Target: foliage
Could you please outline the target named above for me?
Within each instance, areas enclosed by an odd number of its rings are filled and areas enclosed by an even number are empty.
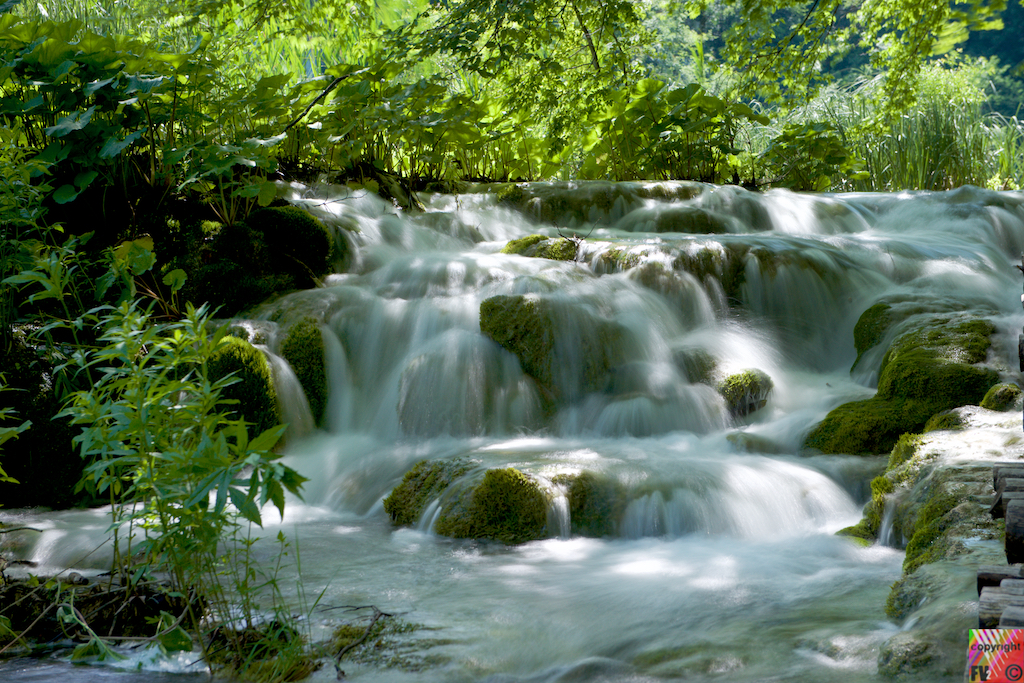
[[[16,439],[18,435],[28,429],[31,425],[31,421],[24,421],[20,424],[13,426],[7,426],[3,424],[8,420],[13,417],[13,411],[6,407],[0,407],[0,454],[2,454],[3,444],[12,439]],[[0,465],[0,482],[14,483],[18,483],[16,480],[8,476]],[[9,390],[5,383],[3,374],[0,374],[0,391],[5,391]]]
[[[250,560],[251,539],[247,525],[261,524],[261,507],[270,502],[283,514],[286,490],[296,495],[304,478],[279,462],[272,450],[285,427],[275,426],[250,439],[248,423],[230,415],[223,393],[233,379],[215,379],[209,359],[226,344],[223,330],[209,333],[206,310],[189,308],[181,321],[155,324],[136,303],[101,310],[101,347],[77,357],[79,365],[94,369],[98,378],[88,390],[76,391],[65,411],[83,430],[76,440],[84,457],[90,460],[82,486],[110,499],[116,568],[135,583],[147,572],[166,571],[181,594],[198,591],[221,616],[228,614],[229,588],[235,591],[245,623],[254,623],[260,586],[273,588],[272,580],[261,582]],[[202,614],[191,611],[190,626],[197,631]]]

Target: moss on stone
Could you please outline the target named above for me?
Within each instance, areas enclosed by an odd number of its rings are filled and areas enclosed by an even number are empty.
[[[1016,404],[1021,394],[1021,388],[1015,384],[999,384],[990,388],[981,401],[980,406],[989,410],[1004,412],[1012,409]]]
[[[290,364],[303,389],[314,419],[318,425],[322,424],[326,409],[328,394],[327,375],[324,344],[319,325],[316,319],[307,317],[291,327],[281,346],[281,354]]]
[[[904,433],[899,438],[891,451],[887,465],[887,472],[891,472],[896,470],[915,457],[922,443],[922,439],[920,434],[910,433]]]
[[[480,331],[517,357],[524,372],[537,380],[543,390],[557,399],[575,397],[579,394],[603,390],[609,385],[611,369],[623,361],[623,330],[614,323],[599,319],[578,318],[579,326],[572,338],[573,349],[563,349],[567,355],[577,359],[578,366],[565,367],[556,344],[556,321],[554,305],[533,295],[499,295],[482,301],[480,308]]]
[[[252,212],[245,220],[248,225],[262,234],[280,269],[295,275],[300,284],[307,278],[319,278],[329,273],[335,248],[333,235],[320,220],[301,208],[296,206],[262,208]]]
[[[383,507],[396,525],[415,525],[429,503],[440,496],[452,483],[467,473],[470,467],[463,459],[440,461],[421,461],[405,474],[404,478],[383,501]]]
[[[912,573],[923,564],[934,562],[945,557],[951,546],[951,541],[942,534],[950,525],[956,522],[956,509],[965,499],[965,495],[959,491],[949,490],[946,486],[939,484],[932,489],[931,493],[919,510],[913,523],[913,533],[907,545],[903,569],[906,574]]]
[[[962,418],[956,413],[952,411],[943,411],[932,416],[926,423],[922,431],[924,433],[935,431],[946,430],[958,431],[964,429],[964,424]]]
[[[684,373],[689,382],[711,384],[714,377],[717,364],[716,358],[704,349],[699,347],[679,349],[673,353],[673,359],[675,363]]]
[[[910,577],[905,575],[892,584],[885,606],[886,615],[891,619],[897,622],[903,621],[921,602],[923,595],[923,591],[919,582]]]
[[[479,484],[460,493],[443,506],[435,527],[438,534],[456,538],[492,539],[509,544],[516,544],[544,538],[547,534],[547,500],[537,484],[523,473],[513,468],[488,470]]]
[[[887,303],[881,302],[873,305],[862,313],[854,328],[854,342],[857,353],[857,357],[851,369],[856,368],[860,361],[864,352],[880,343],[893,321],[891,314],[892,307]]]
[[[571,261],[575,260],[578,252],[578,244],[575,240],[567,238],[557,238],[559,239],[549,240],[536,244],[534,255],[537,257],[565,261]]]
[[[570,513],[571,529],[574,534],[591,537],[599,537],[614,536],[627,503],[625,487],[617,480],[609,477],[588,472],[583,472],[570,478],[567,495]]]
[[[770,377],[762,371],[755,369],[748,369],[741,372],[728,376],[718,384],[717,389],[725,400],[730,413],[734,416],[745,416],[765,406],[768,397],[772,391],[774,386]]]
[[[659,210],[654,219],[652,232],[663,233],[704,234],[723,234],[729,232],[729,224],[727,219],[722,216],[696,207],[681,205],[677,205]]]
[[[236,381],[222,391],[221,398],[236,401],[230,411],[253,425],[253,435],[258,434],[280,423],[277,400],[269,363],[263,353],[244,340],[227,335],[206,362],[211,379],[221,379],[231,374]]]
[[[605,264],[615,264],[615,271],[624,271],[635,267],[640,263],[641,259],[640,255],[617,248],[610,248],[601,253],[600,258]]]
[[[858,524],[838,530],[835,535],[849,538],[859,545],[866,547],[873,544],[877,535],[877,531],[872,531],[869,526],[866,520],[862,519]]]
[[[883,359],[877,394],[873,398],[841,405],[835,409],[808,435],[805,446],[827,453],[883,453],[892,449],[900,435],[907,432],[919,433],[934,414],[967,404],[977,404],[999,377],[993,369],[972,365],[984,360],[990,345],[989,336],[995,329],[991,323],[981,320],[953,320],[946,316],[936,316],[897,338],[890,347]]]
[[[501,251],[501,253],[514,255],[521,254],[529,248],[537,244],[548,239],[545,235],[533,234],[524,237],[509,241]]]
[[[900,678],[914,674],[929,666],[936,657],[935,649],[929,642],[918,639],[916,635],[908,632],[898,634],[887,640],[881,648],[878,659],[878,674],[890,678]]]

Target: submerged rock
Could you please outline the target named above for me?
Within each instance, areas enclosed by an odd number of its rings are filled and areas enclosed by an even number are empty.
[[[291,366],[303,389],[314,419],[317,424],[322,424],[326,408],[328,395],[327,371],[325,361],[325,350],[321,330],[316,319],[308,317],[291,327],[281,345],[281,356],[285,358]]]
[[[742,417],[765,406],[768,398],[774,387],[772,380],[765,372],[755,369],[749,369],[727,377],[718,384],[717,390],[722,395],[731,414],[735,417]]]
[[[806,439],[805,446],[827,453],[883,453],[892,449],[900,435],[907,432],[921,432],[928,420],[936,413],[960,406],[979,403],[999,377],[994,370],[976,365],[984,361],[991,343],[988,337],[996,330],[989,321],[945,316],[930,316],[896,338],[883,359],[876,397],[844,404],[830,412]]]
[[[567,496],[569,506],[571,530],[573,534],[590,537],[602,537],[615,536],[628,502],[626,489],[618,480],[610,477],[586,471],[576,475],[563,475],[554,482],[568,485]]]

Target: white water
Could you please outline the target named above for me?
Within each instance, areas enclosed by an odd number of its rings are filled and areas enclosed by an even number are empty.
[[[301,396],[284,413],[301,422],[289,442],[287,462],[310,478],[303,502],[290,500],[286,519],[266,527],[269,538],[281,527],[297,540],[307,595],[324,591],[319,608],[373,604],[427,628],[406,637],[435,663],[415,672],[346,664],[349,679],[372,681],[561,681],[681,678],[690,681],[874,681],[879,644],[898,630],[882,613],[888,587],[900,574],[902,552],[882,546],[864,549],[832,534],[858,520],[873,462],[844,456],[800,457],[800,443],[832,406],[872,395],[884,346],[865,355],[854,377],[852,329],[861,312],[880,299],[930,312],[968,312],[991,319],[1000,328],[990,360],[1008,376],[1014,330],[1019,274],[1012,268],[1024,248],[1022,196],[966,188],[953,193],[806,197],[776,190],[760,197],[732,188],[711,188],[683,203],[638,199],[636,185],[621,184],[608,212],[592,205],[587,219],[554,218],[586,239],[577,263],[498,254],[507,240],[536,232],[557,236],[557,228],[501,207],[487,194],[433,197],[426,215],[403,217],[376,198],[332,187],[312,195],[296,187],[291,197],[326,217],[358,222],[352,272],[331,277],[324,288],[289,295],[259,311],[261,328],[312,314],[322,319],[331,389],[324,430],[314,429]],[[550,538],[516,547],[441,538],[431,533],[433,505],[415,529],[392,527],[380,502],[416,461],[464,456],[479,468],[515,466],[547,485],[554,501],[549,516]],[[560,398],[555,415],[546,417],[541,394],[515,357],[479,333],[479,303],[496,294],[531,294],[548,301],[559,320],[555,382]],[[26,541],[25,555],[49,567],[103,567],[103,550],[79,560],[102,539],[103,521],[99,512],[40,513],[3,513],[47,531]],[[552,476],[597,471],[619,480],[632,496],[613,539],[579,538],[569,534],[566,502]],[[771,375],[776,388],[766,408],[734,421],[713,389],[690,381],[678,358],[696,349],[710,352],[722,373],[757,367]],[[608,320],[625,330],[625,359],[604,392],[588,393],[581,386],[578,344]],[[746,281],[731,301],[717,278],[701,279],[671,267],[680,254],[727,250],[735,244],[753,245],[772,259],[765,269],[752,251],[742,265]],[[662,214],[682,205],[721,213],[729,233],[708,236],[648,232]],[[606,252],[613,247],[639,256],[639,266],[622,272]],[[763,446],[752,454],[734,445],[737,434]],[[315,611],[316,624],[330,627],[339,612]],[[292,392],[297,388],[286,367],[275,374]],[[552,186],[548,199],[572,193]]]

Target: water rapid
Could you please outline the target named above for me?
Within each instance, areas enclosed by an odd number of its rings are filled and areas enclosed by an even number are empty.
[[[268,513],[267,537],[280,528],[296,539],[305,594],[321,596],[312,620],[325,629],[336,623],[338,606],[374,604],[422,627],[403,639],[406,664],[345,666],[352,681],[569,681],[876,681],[879,645],[899,629],[883,615],[888,586],[901,574],[902,552],[885,544],[862,548],[833,533],[857,521],[879,459],[800,455],[803,438],[835,405],[873,395],[886,342],[857,358],[852,329],[863,311],[881,299],[916,315],[969,313],[996,323],[993,356],[1011,357],[1019,275],[1012,267],[1024,250],[1024,196],[969,188],[943,193],[802,196],[777,189],[760,196],[736,188],[680,183],[555,183],[533,186],[516,208],[498,201],[497,188],[429,197],[423,213],[407,214],[361,189],[287,187],[287,198],[325,219],[352,248],[350,262],[320,288],[287,294],[261,306],[245,325],[263,330],[288,421],[287,463],[309,478],[303,501],[290,501],[283,521]],[[434,531],[439,502],[431,503],[415,526],[395,528],[381,502],[416,462],[463,458],[475,472],[513,466],[539,482],[549,498],[547,538],[517,546],[444,538]],[[481,304],[497,296],[543,303],[553,319],[551,375],[543,385],[527,371],[522,360],[481,332]],[[7,512],[3,515],[45,529],[23,552],[43,566],[102,570],[103,512]],[[329,390],[324,418],[318,429],[295,375],[277,352],[281,330],[309,316],[321,326]],[[597,473],[620,486],[628,498],[611,532],[597,539],[573,534],[564,476]],[[775,387],[764,406],[746,415],[734,413],[704,376],[709,358],[716,377],[756,368],[770,377]],[[532,234],[575,239],[576,259],[565,261],[501,253],[508,241]],[[592,350],[615,339],[606,374],[595,384]],[[313,680],[332,680],[335,672],[324,669]]]

